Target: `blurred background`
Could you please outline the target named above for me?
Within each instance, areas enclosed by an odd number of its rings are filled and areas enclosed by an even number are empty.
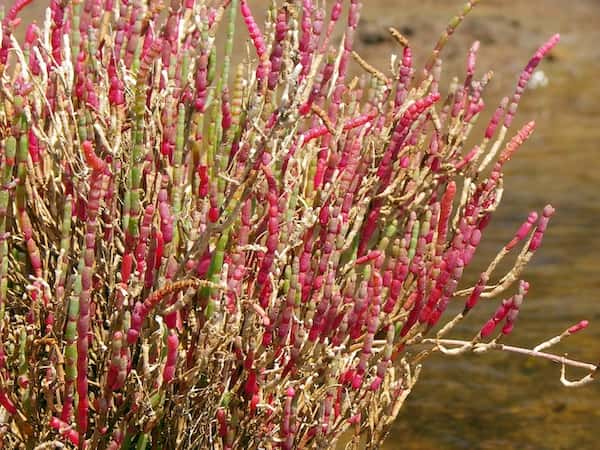
[[[495,254],[511,238],[529,212],[550,203],[557,209],[541,248],[522,276],[532,284],[516,328],[506,343],[532,347],[585,318],[591,321],[588,329],[558,345],[554,350],[588,362],[598,362],[600,355],[600,137],[600,0],[483,0],[454,34],[443,53],[443,86],[447,86],[454,75],[464,80],[466,53],[474,40],[481,41],[476,75],[492,70],[496,73],[484,96],[487,106],[479,122],[484,124],[503,96],[512,94],[521,70],[541,43],[555,33],[561,33],[561,43],[538,68],[535,84],[525,92],[512,132],[531,119],[537,122],[536,132],[507,166],[504,199],[485,235],[466,281],[472,281]],[[600,423],[600,381],[579,389],[565,389],[559,382],[560,366],[511,354],[489,354],[452,357],[435,356],[425,362],[419,383],[405,404],[385,449],[597,449]],[[419,70],[451,17],[461,10],[465,0],[364,0],[355,50],[380,70],[389,71],[389,54],[401,52],[386,30],[393,25],[410,40]],[[451,338],[471,338],[497,306],[498,301],[482,302]],[[21,15],[25,23],[42,16],[47,1],[38,0]],[[257,17],[266,0],[253,1]],[[4,0],[0,0],[0,5],[12,4]]]
[[[595,363],[600,359],[600,138],[600,45],[600,0],[483,0],[460,26],[442,54],[444,87],[456,76],[464,80],[466,53],[473,41],[481,41],[477,67],[479,76],[491,69],[496,73],[485,94],[486,109],[479,121],[482,127],[503,96],[512,94],[521,70],[538,47],[554,33],[561,33],[561,42],[538,68],[537,83],[525,92],[512,132],[529,120],[536,120],[536,131],[507,166],[504,199],[485,235],[470,272],[471,280],[512,236],[530,210],[539,210],[549,202],[557,209],[542,246],[522,276],[532,284],[509,344],[531,346],[559,333],[583,318],[591,321],[587,330],[562,342],[554,351]],[[385,449],[599,449],[598,430],[600,423],[600,381],[577,390],[565,388],[560,384],[560,366],[511,354],[488,354],[454,357],[435,356],[425,362],[419,382],[403,408]],[[411,40],[419,69],[451,17],[463,8],[464,0],[371,0],[363,2],[357,52],[383,71],[389,66],[389,53],[398,51],[385,30],[393,25]],[[497,301],[481,303],[473,314],[453,336],[470,339],[497,306]]]

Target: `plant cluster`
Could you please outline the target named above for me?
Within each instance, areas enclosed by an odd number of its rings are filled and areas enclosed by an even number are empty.
[[[516,90],[498,106],[477,146],[466,147],[483,106],[482,93],[492,75],[475,76],[477,43],[468,52],[465,80],[440,93],[441,49],[476,1],[470,0],[441,37],[423,71],[414,73],[410,43],[392,28],[402,56],[391,58],[390,71],[378,71],[352,50],[361,2],[334,0],[330,8],[311,0],[270,1],[264,26],[259,28],[246,0],[51,0],[42,26],[27,24],[23,40],[15,39],[19,13],[31,0],[18,0],[2,19],[0,57],[0,433],[5,448],[276,448],[332,448],[344,439],[353,447],[377,448],[418,378],[422,361],[435,350],[450,354],[500,349],[536,355],[589,371],[581,381],[563,383],[580,385],[591,381],[598,367],[546,353],[544,348],[588,325],[584,321],[533,351],[506,346],[500,340],[512,330],[528,287],[520,273],[540,245],[554,208],[532,213],[472,287],[458,288],[503,193],[503,167],[535,128],[532,121],[515,132],[511,124],[532,71],[559,40],[555,35],[537,51],[520,76]],[[470,341],[444,338],[480,300],[512,291]],[[248,56],[237,65],[232,57],[234,42],[248,39]],[[494,274],[499,260],[515,254],[514,267],[504,275]],[[464,311],[450,320],[444,314],[449,304],[464,299]],[[237,36],[236,17],[239,13],[247,31]],[[336,26],[345,30],[339,46],[333,38]],[[353,78],[349,67],[354,60],[363,74]]]

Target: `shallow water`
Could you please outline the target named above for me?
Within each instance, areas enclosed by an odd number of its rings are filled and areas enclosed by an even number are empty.
[[[451,40],[443,54],[445,81],[451,74],[463,76],[466,51],[474,39],[481,40],[477,74],[493,69],[496,75],[486,95],[488,110],[495,108],[501,96],[511,94],[520,71],[539,44],[556,32],[562,33],[562,43],[540,67],[549,80],[548,86],[526,92],[514,128],[533,118],[537,123],[536,132],[508,166],[504,200],[486,234],[474,264],[483,267],[501,246],[507,242],[531,209],[539,210],[550,201],[557,210],[543,245],[523,275],[532,284],[517,326],[508,343],[516,345],[533,345],[554,335],[584,318],[591,321],[590,328],[555,349],[590,362],[598,361],[600,354],[600,205],[597,198],[600,187],[600,86],[597,81],[600,70],[600,0],[487,0],[477,7]],[[426,361],[420,381],[404,407],[385,449],[598,449],[596,427],[600,426],[600,382],[575,390],[564,389],[559,382],[559,367],[549,362],[533,360],[514,355],[488,354],[455,358],[434,357]],[[409,36],[416,53],[418,68],[450,17],[460,9],[465,0],[365,0],[357,50],[381,70],[387,68],[389,52],[398,50],[385,34],[387,26],[395,26]],[[496,306],[496,301],[481,305],[454,337],[471,337]]]

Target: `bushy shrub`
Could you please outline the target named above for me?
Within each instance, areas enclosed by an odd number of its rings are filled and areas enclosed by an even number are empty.
[[[327,10],[311,0],[272,2],[261,30],[245,0],[174,0],[169,4],[140,0],[51,0],[43,26],[28,25],[22,42],[14,38],[19,12],[30,0],[19,0],[3,18],[0,57],[0,306],[0,432],[6,448],[49,448],[58,445],[98,448],[328,448],[347,438],[351,445],[375,448],[381,443],[418,377],[422,361],[435,350],[450,354],[495,349],[524,352],[589,370],[576,386],[591,381],[597,368],[540,351],[588,324],[584,321],[533,351],[502,345],[501,338],[511,332],[529,284],[519,279],[525,265],[539,247],[554,208],[532,212],[473,287],[457,287],[503,194],[503,167],[535,128],[532,121],[516,132],[511,128],[520,98],[535,67],[559,40],[554,36],[537,51],[520,76],[516,90],[495,111],[478,146],[465,147],[483,106],[482,93],[490,77],[475,76],[476,44],[468,52],[466,80],[440,93],[440,50],[476,1],[471,1],[449,25],[423,70],[414,74],[410,43],[393,29],[402,56],[392,60],[393,73],[384,74],[351,51],[361,8],[358,0],[337,1]],[[482,298],[497,297],[511,291],[470,342],[444,338]],[[232,64],[232,43],[248,39],[251,54],[238,65]],[[501,276],[493,274],[499,260],[516,253],[513,270]],[[465,301],[464,312],[449,320],[443,315],[450,301]],[[236,14],[240,13],[248,32],[235,35]],[[352,79],[348,67],[354,59],[364,74]],[[345,29],[340,45],[332,37],[336,26]]]

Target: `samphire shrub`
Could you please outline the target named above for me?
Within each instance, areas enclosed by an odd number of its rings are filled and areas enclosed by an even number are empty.
[[[31,0],[20,0],[3,16],[0,55],[0,432],[5,448],[304,448],[332,448],[344,438],[353,447],[375,448],[382,442],[419,375],[421,364],[434,350],[449,354],[500,349],[542,357],[589,371],[579,382],[561,378],[567,386],[591,382],[598,367],[546,353],[541,350],[588,325],[585,320],[535,349],[510,348],[500,341],[512,330],[528,286],[520,274],[539,246],[554,209],[550,206],[531,214],[472,287],[459,283],[503,194],[503,168],[534,129],[533,121],[517,129],[512,125],[520,98],[534,69],[559,40],[555,35],[539,48],[520,76],[516,90],[498,106],[477,146],[465,145],[484,106],[482,93],[490,77],[474,73],[478,43],[468,51],[465,80],[440,92],[441,49],[476,1],[470,1],[448,26],[423,70],[414,71],[409,41],[392,29],[401,56],[392,59],[393,72],[380,72],[352,51],[360,10],[360,2],[273,1],[266,5],[267,21],[259,28],[246,1],[51,0],[42,26],[19,24],[19,12]],[[446,339],[449,332],[482,298],[494,298],[499,305],[494,315],[467,340]],[[234,41],[248,41],[248,57],[236,66],[231,62]],[[450,301],[464,303],[463,313],[448,319],[444,313]],[[497,275],[495,267],[505,257],[514,257],[513,269]],[[355,62],[363,75],[351,78],[349,66]],[[236,13],[244,20],[245,30],[235,30]],[[26,27],[23,39],[15,39],[16,27]],[[333,38],[336,27],[344,30],[341,43]]]

